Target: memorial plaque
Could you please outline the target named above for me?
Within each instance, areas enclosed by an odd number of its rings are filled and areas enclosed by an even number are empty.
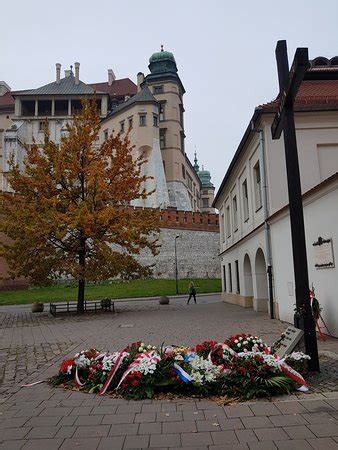
[[[317,241],[313,243],[314,252],[315,266],[317,269],[334,268],[335,266],[334,260],[332,240],[331,238],[325,239],[319,237]]]
[[[279,347],[276,353],[281,358],[285,356],[286,354],[290,354],[292,352],[303,336],[303,331],[292,326],[289,326],[284,333],[285,336],[281,342]]]

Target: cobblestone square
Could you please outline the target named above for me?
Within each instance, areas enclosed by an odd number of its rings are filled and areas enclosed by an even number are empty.
[[[21,384],[46,378],[56,373],[61,360],[84,348],[94,347],[104,350],[116,350],[135,340],[142,340],[158,346],[162,343],[191,345],[207,339],[222,340],[236,332],[247,332],[258,335],[270,345],[288,325],[277,320],[271,320],[264,314],[221,302],[219,295],[200,295],[197,304],[186,305],[186,298],[171,299],[169,306],[160,306],[156,300],[116,302],[116,314],[52,317],[47,313],[31,314],[28,307],[13,306],[0,308],[0,371],[1,393],[0,418],[0,449],[48,449],[182,448],[245,448],[338,448],[338,384],[337,380],[338,344],[336,338],[319,343],[322,373],[310,379],[310,392],[276,399],[231,406],[220,406],[208,400],[177,400],[129,401],[51,388],[46,383],[27,388],[20,388]]]

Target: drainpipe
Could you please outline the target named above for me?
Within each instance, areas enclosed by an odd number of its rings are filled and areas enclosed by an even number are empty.
[[[267,263],[268,287],[269,298],[270,314],[270,318],[274,320],[273,293],[273,282],[272,259],[271,245],[270,226],[268,220],[269,215],[268,194],[268,189],[266,171],[266,161],[265,144],[264,129],[254,129],[254,124],[252,121],[252,131],[259,133],[260,139],[260,159],[262,167],[261,171],[262,191],[263,208],[264,222],[264,230],[266,251]]]

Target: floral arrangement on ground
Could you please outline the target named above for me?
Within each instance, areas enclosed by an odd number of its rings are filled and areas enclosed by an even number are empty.
[[[289,393],[296,389],[307,390],[307,384],[303,377],[306,372],[307,361],[310,357],[301,352],[294,352],[280,359],[276,352],[280,340],[270,347],[258,337],[243,333],[231,336],[222,343],[214,341],[206,341],[193,347],[163,346],[159,348],[139,342],[132,343],[121,351],[102,353],[95,349],[85,350],[78,353],[71,359],[67,359],[62,362],[58,374],[49,380],[52,385],[72,389],[79,389],[87,392],[103,394],[110,393],[129,399],[138,399],[151,398],[160,393],[167,393],[179,395],[204,397],[213,396],[227,396],[244,400],[259,397],[266,397]]]

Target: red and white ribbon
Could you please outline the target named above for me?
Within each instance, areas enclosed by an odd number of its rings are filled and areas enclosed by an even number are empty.
[[[102,388],[99,393],[100,396],[105,394],[114,376],[121,364],[123,359],[123,355],[125,352],[125,350],[122,350],[118,355],[114,364],[110,371]]]
[[[80,380],[78,373],[78,367],[76,366],[74,377],[76,385],[80,387],[84,386],[85,384],[85,382],[82,383]]]
[[[129,374],[136,370],[137,366],[144,360],[146,359],[150,364],[153,363],[157,364],[160,359],[159,355],[153,351],[145,353],[143,353],[138,356],[128,367],[122,376],[118,384],[116,389],[120,388],[119,387]]]

